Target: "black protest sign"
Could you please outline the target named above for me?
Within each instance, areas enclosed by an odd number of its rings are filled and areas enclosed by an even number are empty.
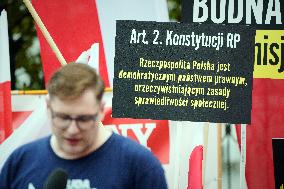
[[[284,29],[284,1],[282,0],[242,0],[182,0],[182,22],[192,23],[227,24],[232,24],[253,25],[256,29],[277,30]]]
[[[184,120],[191,121],[235,123],[250,123],[251,109],[252,80],[254,49],[254,32],[251,28],[244,26],[235,26],[170,23],[127,21],[117,21],[115,47],[113,101],[113,117],[147,118],[152,119]]]
[[[284,138],[278,138],[276,139],[272,139],[273,153],[274,168],[275,184],[275,189],[284,189]]]

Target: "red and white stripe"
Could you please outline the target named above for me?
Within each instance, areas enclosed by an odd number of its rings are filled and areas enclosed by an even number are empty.
[[[8,32],[7,13],[4,9],[1,13],[0,22],[0,143],[2,143],[12,132],[12,123],[11,102],[11,85],[10,66],[9,47]]]

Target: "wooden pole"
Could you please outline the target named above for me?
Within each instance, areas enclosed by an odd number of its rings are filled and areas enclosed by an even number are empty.
[[[203,137],[204,143],[203,150],[203,154],[202,169],[202,184],[204,188],[205,181],[205,177],[206,163],[207,151],[208,147],[208,143],[209,129],[209,123],[207,122],[205,123],[204,124],[203,133],[204,139]]]
[[[50,35],[48,31],[41,20],[36,11],[32,5],[30,1],[31,0],[23,0],[23,1],[31,14],[33,18],[37,24],[45,38],[58,59],[62,66],[67,64],[65,60],[57,46],[54,41]]]
[[[217,166],[218,164],[217,171],[217,180],[218,184],[217,182],[218,189],[222,189],[222,125],[221,123],[217,123]]]
[[[47,90],[12,90],[11,93],[11,95],[44,95],[48,93]],[[104,92],[111,92],[114,90],[111,88],[105,88]]]
[[[183,123],[181,121],[177,121],[176,129],[176,133],[175,144],[176,142],[175,150],[175,154],[174,163],[175,161],[174,168],[174,187],[172,188],[179,188],[179,183],[180,167],[181,147],[181,143],[183,128]]]
[[[246,163],[246,124],[241,124],[241,149],[240,166],[240,189],[245,189],[246,187],[245,171]]]

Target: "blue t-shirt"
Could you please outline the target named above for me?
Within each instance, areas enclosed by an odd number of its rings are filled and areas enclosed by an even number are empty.
[[[42,189],[50,173],[59,168],[64,169],[68,174],[68,180],[66,189],[166,189],[167,185],[165,180],[164,171],[160,163],[152,154],[149,150],[137,143],[129,139],[113,133],[111,136],[102,146],[92,153],[84,157],[73,160],[68,160],[58,157],[53,151],[50,145],[50,136],[25,145],[15,150],[5,163],[0,175],[0,189]]]

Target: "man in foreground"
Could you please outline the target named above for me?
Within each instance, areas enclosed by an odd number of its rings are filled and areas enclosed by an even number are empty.
[[[120,189],[166,189],[167,187],[163,170],[158,160],[154,157],[150,151],[131,140],[118,135],[104,128],[101,123],[104,115],[104,104],[102,100],[104,89],[104,85],[94,69],[84,64],[70,63],[59,70],[53,75],[49,82],[48,89],[49,96],[47,100],[47,108],[50,120],[52,135],[25,145],[15,150],[6,162],[0,174],[0,189],[39,189],[43,187],[50,173],[59,168],[64,170],[68,173],[67,189],[109,189],[113,188]]]

